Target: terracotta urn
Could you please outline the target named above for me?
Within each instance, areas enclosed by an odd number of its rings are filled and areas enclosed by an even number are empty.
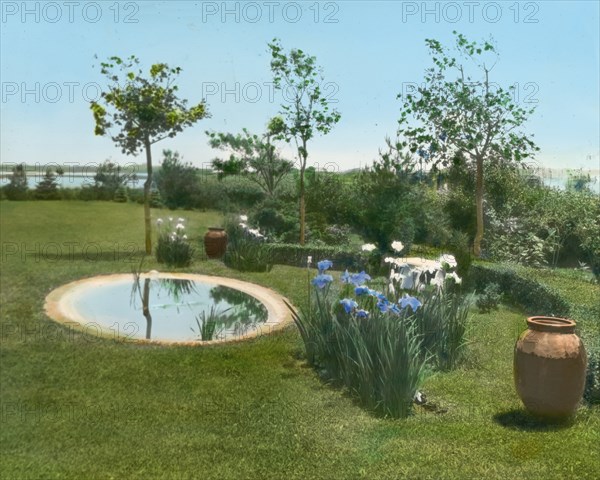
[[[582,341],[575,333],[576,323],[572,320],[561,318],[537,316],[527,318],[528,329],[521,334],[515,345],[514,358],[514,376],[516,389],[527,410],[539,417],[568,417],[574,413],[583,395],[587,362],[587,355]]]
[[[204,239],[205,251],[209,259],[219,259],[224,255],[227,247],[227,234],[224,228],[209,227],[209,231],[205,234]]]

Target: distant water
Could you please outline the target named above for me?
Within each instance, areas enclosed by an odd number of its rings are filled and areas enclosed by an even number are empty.
[[[70,173],[65,175],[56,177],[57,183],[61,188],[80,188],[86,186],[94,186],[94,175],[82,173]],[[144,174],[136,173],[137,179],[128,182],[127,186],[131,188],[143,188],[143,185],[147,176],[144,172]],[[29,188],[35,188],[38,183],[42,180],[43,176],[37,173],[27,175],[28,184]],[[0,179],[0,186],[8,184],[10,180],[11,173],[2,173]]]

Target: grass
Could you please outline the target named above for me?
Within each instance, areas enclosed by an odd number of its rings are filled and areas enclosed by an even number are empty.
[[[138,346],[76,334],[49,321],[43,313],[44,296],[59,285],[83,277],[112,272],[130,272],[139,259],[129,253],[143,250],[143,213],[140,205],[99,202],[5,202],[0,202],[2,260],[0,273],[1,381],[2,424],[0,430],[2,478],[144,478],[220,478],[325,478],[435,478],[541,478],[599,478],[600,408],[581,408],[571,426],[552,426],[536,423],[524,413],[512,383],[512,353],[517,332],[525,328],[523,313],[505,307],[489,315],[473,315],[469,362],[462,369],[429,378],[423,390],[446,413],[435,413],[420,409],[404,422],[378,418],[359,408],[347,395],[322,383],[300,357],[302,341],[294,326],[276,334],[237,344],[195,348]],[[299,306],[305,299],[306,272],[293,267],[275,266],[270,273],[240,273],[198,256],[188,271],[239,278],[275,288]],[[153,212],[153,216],[187,216],[191,241],[199,242],[207,227],[221,220],[216,212]],[[51,243],[62,245],[62,255],[49,256]],[[165,269],[149,257],[143,268]],[[91,254],[91,243],[103,247],[102,255]],[[69,255],[64,242],[71,242],[73,255]],[[115,256],[114,249],[127,252]]]

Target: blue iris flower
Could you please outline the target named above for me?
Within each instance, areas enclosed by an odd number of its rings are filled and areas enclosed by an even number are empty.
[[[423,305],[422,304],[417,298],[407,295],[400,300],[400,306],[402,309],[407,308],[405,307],[410,306],[414,313],[415,312],[416,312],[419,307]]]
[[[390,307],[390,311],[398,315],[402,314],[401,313],[401,311],[397,304],[392,304]]]
[[[312,280],[312,284],[316,286],[320,289],[322,289],[327,285],[333,281],[333,279],[331,275],[323,274],[319,274]]]
[[[328,260],[323,260],[319,262],[318,263],[317,265],[319,273],[322,273],[333,266],[333,265],[332,261]]]
[[[356,311],[356,317],[359,318],[368,318],[369,314],[369,312],[362,309]]]
[[[356,296],[371,294],[372,290],[366,286],[359,286],[355,288],[355,295],[358,295]]]
[[[385,299],[380,299],[380,300],[376,305],[382,313],[386,313],[390,308],[390,303],[387,299],[383,298]]]
[[[341,299],[340,303],[344,308],[346,313],[351,313],[354,308],[358,307],[358,306],[357,302],[351,299],[346,298],[342,300]]]
[[[371,277],[367,273],[363,271],[359,273],[349,274],[347,269],[341,277],[342,282],[348,284],[352,284],[356,286],[362,285],[367,281],[371,280]]]

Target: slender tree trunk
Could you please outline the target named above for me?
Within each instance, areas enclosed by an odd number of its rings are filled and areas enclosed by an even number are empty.
[[[152,168],[151,145],[149,139],[147,137],[145,143],[147,166],[147,178],[144,185],[144,207],[145,229],[145,243],[146,255],[151,255],[152,251],[151,224],[150,202],[152,179]]]
[[[476,258],[480,258],[481,254],[481,244],[484,232],[483,217],[483,196],[484,190],[483,167],[483,156],[478,156],[476,160],[476,234],[474,240],[474,254]]]
[[[300,245],[305,245],[305,192],[304,175],[305,171],[304,164],[300,171],[300,181],[299,204],[300,228]]]

